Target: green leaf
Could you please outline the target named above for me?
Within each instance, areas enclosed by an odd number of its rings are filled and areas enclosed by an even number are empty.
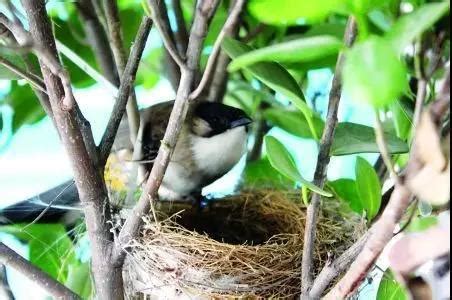
[[[341,200],[349,204],[350,208],[355,212],[361,215],[364,211],[364,208],[361,202],[357,189],[357,185],[355,180],[349,179],[340,179],[335,181],[329,182],[328,185],[332,190],[335,195]]]
[[[68,270],[68,274],[67,279],[65,283],[66,286],[78,295],[84,299],[90,299],[92,295],[92,284],[90,270],[90,263],[79,264],[69,265]]]
[[[16,55],[10,51],[7,50],[0,46],[0,58],[2,58],[6,60],[12,64],[22,69],[26,69],[22,59],[19,55]],[[21,79],[18,75],[0,63],[0,79],[12,80]]]
[[[244,180],[244,186],[248,188],[269,188],[282,190],[286,190],[290,189],[294,187],[294,183],[278,172],[274,172],[274,170],[267,157],[260,160],[247,163],[243,176]]]
[[[262,62],[245,69],[252,73],[254,76],[274,90],[288,97],[299,107],[307,107],[304,95],[298,84],[290,74],[280,65],[276,63]],[[250,46],[230,38],[226,38],[223,43],[223,48],[232,59],[234,59],[253,50]],[[307,110],[311,110],[308,107]]]
[[[294,78],[290,74],[290,73],[279,64],[271,62],[261,62],[244,69],[251,73],[258,79],[272,89],[281,94],[289,98],[300,111],[304,114],[310,125],[311,131],[315,134],[312,118],[313,112],[306,103],[304,95],[300,87]],[[234,59],[253,50],[250,46],[230,38],[226,38],[223,43],[223,48],[228,55],[233,59]]]
[[[364,209],[366,212],[368,220],[372,220],[378,213],[380,209],[382,197],[380,181],[376,172],[372,166],[364,159],[358,156],[355,169],[356,179],[356,183],[357,191]]]
[[[298,170],[296,165],[294,159],[281,142],[280,142],[275,138],[271,136],[265,136],[265,144],[269,160],[272,166],[282,174],[288,178],[296,182],[300,182],[304,186],[314,192],[327,197],[333,196],[329,193],[324,191],[302,177]]]
[[[339,123],[338,127],[337,127],[331,153],[334,156],[339,156],[360,153],[379,153],[380,151],[376,141],[375,132],[373,128],[363,125],[352,123]],[[407,153],[409,149],[408,145],[403,141],[394,135],[389,133],[385,133],[385,138],[390,154],[396,154]]]
[[[387,35],[392,45],[397,52],[400,53],[411,43],[425,31],[429,29],[443,16],[450,10],[450,2],[448,1],[437,3],[428,3],[423,5],[418,9],[412,13],[402,17],[396,22],[391,30]]]
[[[68,266],[78,262],[74,252],[74,246],[63,225],[59,224],[34,224],[25,228],[24,225],[16,225],[0,227],[0,231],[9,233],[24,241],[28,242],[29,248],[29,258],[30,262],[41,269],[54,278],[62,282],[66,281],[68,273]]]
[[[394,276],[389,269],[384,275],[379,287],[377,295],[377,300],[405,300],[409,299],[407,293],[401,285],[396,281]]]
[[[376,108],[383,108],[394,102],[407,89],[407,73],[404,65],[391,45],[387,40],[376,37],[372,37],[354,47],[348,52],[343,71],[344,88],[344,92],[355,101],[364,101],[371,104]]]
[[[28,84],[24,85],[20,85],[16,82],[12,82],[10,92],[4,98],[6,102],[10,105],[14,112],[13,119],[13,132],[17,131],[22,125],[32,124],[41,120],[45,117],[45,113],[38,100],[31,88]]]
[[[308,123],[304,115],[298,111],[295,111],[282,108],[271,108],[265,110],[263,114],[266,120],[267,120],[272,124],[294,135],[303,138],[315,139],[312,134]],[[322,119],[316,115],[313,116],[317,136],[321,136],[324,128],[324,123]]]
[[[323,20],[338,7],[341,1],[339,0],[323,0],[311,1],[289,0],[249,0],[248,9],[251,15],[258,19],[261,22],[274,25],[296,25],[302,23],[311,23]]]
[[[348,0],[344,2],[346,2],[346,6],[348,10],[354,14],[363,15],[367,14],[367,13],[376,8],[384,6],[388,1],[389,0]]]
[[[409,101],[403,98],[389,106],[393,116],[394,124],[396,131],[398,137],[405,141],[407,141],[409,137],[412,126],[413,112],[409,105]]]
[[[232,72],[259,62],[268,61],[275,61],[280,63],[303,62],[308,62],[324,58],[338,53],[342,46],[342,41],[332,36],[317,36],[315,37],[298,39],[289,41],[252,51],[240,56],[233,60],[228,69]]]
[[[426,217],[421,217],[415,218],[407,228],[408,232],[417,233],[425,231],[429,229],[438,225],[439,223],[438,217],[434,216],[430,216]]]

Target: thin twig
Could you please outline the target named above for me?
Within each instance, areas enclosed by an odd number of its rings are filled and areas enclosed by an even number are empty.
[[[224,39],[228,34],[236,25],[243,8],[245,0],[236,0],[235,4],[231,10],[229,16],[217,38],[213,48],[212,52],[209,57],[203,76],[198,86],[195,90],[190,96],[190,100],[195,100],[201,95],[208,84],[211,80],[215,72],[215,68],[217,60],[221,51],[221,46]]]
[[[64,94],[62,97],[61,102],[65,109],[72,109],[74,104],[74,99],[68,73],[61,67],[61,65],[54,55],[46,48],[34,42],[29,33],[19,24],[12,22],[2,13],[0,13],[0,21],[8,30],[12,32],[19,44],[19,45],[27,47],[31,46],[33,50],[40,59],[52,73],[54,75],[60,78],[64,90]]]
[[[32,87],[44,93],[47,93],[44,82],[43,82],[41,78],[40,78],[34,74],[28,72],[17,66],[13,63],[6,59],[0,56],[0,64],[2,65],[18,76],[28,81]]]
[[[98,17],[92,0],[77,0],[75,4],[83,21],[82,23],[84,27],[87,37],[97,61],[104,75],[110,82],[119,87],[119,76],[113,56],[112,50],[109,46],[108,37]],[[111,3],[115,3],[117,1],[110,1]]]
[[[387,245],[394,236],[394,230],[404,215],[412,200],[412,193],[404,182],[400,181],[396,185],[389,202],[382,215],[369,231],[369,237],[362,251],[353,263],[347,273],[342,279],[328,294],[325,299],[331,300],[344,299],[355,291],[366,276],[369,270]],[[435,122],[440,123],[443,116],[450,108],[450,71],[448,70],[447,75],[440,94],[437,100],[432,105],[429,110],[432,117]],[[411,176],[415,176],[422,167],[422,163],[419,160],[416,147],[414,147],[411,152],[412,153],[406,169],[406,173],[405,177],[409,179]]]
[[[25,276],[33,282],[38,284],[51,295],[57,299],[80,299],[80,297],[59,282],[55,280],[46,273],[36,267],[26,260],[21,256],[11,249],[4,244],[0,242],[0,263],[10,267],[16,270]]]
[[[314,179],[315,184],[321,188],[323,187],[326,179],[326,173],[330,158],[330,153],[334,135],[338,120],[337,116],[342,92],[342,78],[341,74],[345,58],[344,53],[341,53],[338,59],[330,95],[329,105],[326,124],[321,141]],[[304,244],[302,265],[301,290],[302,297],[309,298],[309,291],[312,285],[313,279],[312,271],[313,267],[313,259],[316,235],[317,221],[320,208],[321,196],[315,192],[312,197],[311,202],[307,210],[306,227],[304,239]],[[351,17],[348,22],[344,38],[345,44],[349,47],[353,44],[357,35],[357,28],[355,19]]]
[[[166,5],[160,1],[163,0],[149,0],[148,2],[151,8],[151,12],[153,21],[154,21],[155,25],[160,33],[163,43],[166,49],[172,58],[177,64],[181,69],[185,68],[185,64],[184,59],[179,53],[175,44],[169,24],[170,23],[166,21],[167,17],[163,16],[162,15],[161,5]]]
[[[204,41],[208,28],[210,22],[219,3],[219,0],[200,0],[198,3],[190,36],[187,54],[187,68],[182,69],[181,81],[170,117],[166,131],[150,174],[141,196],[138,202],[132,210],[130,217],[126,220],[119,234],[116,248],[114,254],[114,262],[119,263],[124,260],[125,254],[123,248],[127,246],[132,239],[138,234],[142,221],[142,216],[149,212],[151,206],[149,201],[156,201],[158,197],[158,191],[163,179],[180,132],[184,123],[188,109],[188,101],[192,88],[199,63]]]
[[[187,49],[189,36],[183,13],[181,4],[181,0],[172,0],[171,2],[175,17],[176,18],[177,30],[175,34],[177,45],[179,52],[181,55],[185,55]]]
[[[400,180],[398,175],[396,171],[390,155],[385,138],[384,130],[382,122],[380,118],[379,113],[377,110],[375,113],[376,124],[375,127],[376,141],[381,154],[382,160],[383,158],[384,163],[389,171],[393,180],[398,181]]]
[[[126,67],[127,61],[127,53],[123,42],[120,18],[116,1],[104,0],[103,2],[103,6],[107,23],[108,35],[116,64],[117,70],[121,79]],[[132,143],[135,143],[140,123],[140,116],[139,114],[136,96],[134,90],[132,89],[126,108],[129,127],[130,138]]]
[[[114,106],[113,111],[104,134],[99,145],[99,162],[101,166],[104,166],[109,155],[114,142],[118,128],[124,114],[129,96],[134,83],[136,74],[140,63],[153,22],[149,17],[144,16],[140,26],[132,49],[122,77],[117,100]]]

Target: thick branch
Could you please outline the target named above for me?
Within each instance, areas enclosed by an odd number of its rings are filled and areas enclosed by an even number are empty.
[[[124,114],[130,93],[133,87],[136,75],[139,65],[152,25],[152,21],[148,16],[144,16],[139,29],[127,63],[122,77],[117,100],[114,105],[112,114],[109,121],[105,132],[101,140],[99,147],[99,162],[102,167],[106,162],[114,142],[118,128]]]
[[[16,270],[25,276],[32,281],[38,284],[51,295],[57,299],[80,299],[80,297],[59,282],[55,280],[46,273],[36,267],[22,257],[4,244],[0,242],[0,263],[10,267]]]
[[[91,245],[92,261],[92,270],[98,299],[121,299],[123,294],[122,276],[121,269],[114,265],[110,261],[112,238],[107,222],[110,218],[110,212],[106,187],[102,177],[90,155],[85,145],[84,138],[79,123],[79,119],[76,104],[70,107],[62,105],[60,101],[66,95],[61,81],[61,77],[57,77],[48,67],[40,53],[48,53],[57,64],[56,68],[62,70],[58,57],[50,21],[46,12],[44,0],[22,0],[22,4],[27,14],[33,41],[43,52],[38,52],[43,76],[59,133],[72,167],[75,181],[84,210],[87,229]]]
[[[144,190],[136,206],[134,207],[130,216],[126,221],[119,235],[115,258],[119,261],[123,261],[124,255],[123,248],[137,235],[142,222],[142,216],[148,213],[150,209],[151,201],[156,201],[158,197],[158,190],[161,184],[174,149],[180,132],[186,117],[188,109],[188,101],[195,78],[195,74],[198,69],[200,57],[210,21],[220,0],[200,0],[198,4],[190,36],[187,54],[187,63],[186,67],[182,68],[182,74],[181,81],[165,135]]]
[[[314,179],[314,183],[322,189],[326,181],[327,169],[330,159],[330,153],[334,135],[338,120],[337,116],[342,90],[342,77],[341,75],[345,57],[342,52],[338,59],[330,95],[329,105],[326,124],[321,141]],[[304,241],[304,245],[302,265],[302,276],[301,280],[302,288],[302,295],[307,299],[309,296],[309,290],[312,285],[313,280],[312,275],[314,248],[315,244],[317,221],[320,207],[321,195],[314,193],[307,211],[306,227]],[[351,46],[354,42],[357,33],[356,22],[352,16],[348,23],[344,38],[346,46]]]
[[[392,238],[394,230],[408,208],[412,198],[412,193],[404,182],[400,181],[395,187],[388,205],[380,218],[369,231],[369,238],[364,248],[340,282],[335,287],[326,297],[326,299],[342,299],[354,292],[360,284],[367,274],[369,270]],[[440,123],[443,116],[450,107],[450,72],[448,70],[446,80],[437,101],[430,107],[430,112],[434,121]],[[414,147],[406,169],[406,179],[416,175],[423,166],[418,158],[417,149]]]
[[[103,6],[107,22],[108,34],[115,61],[120,78],[122,78],[127,62],[127,52],[123,42],[120,18],[116,1],[108,0],[103,0]],[[135,143],[140,123],[140,119],[136,97],[133,88],[126,107],[131,139],[132,143]]]

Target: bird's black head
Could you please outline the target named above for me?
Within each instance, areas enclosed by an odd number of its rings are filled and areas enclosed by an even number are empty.
[[[230,129],[237,128],[237,127],[246,126],[252,122],[251,118],[242,110],[221,103],[209,102],[203,102],[198,104],[193,113],[193,118],[192,129],[195,134],[205,137],[211,137],[222,133]]]

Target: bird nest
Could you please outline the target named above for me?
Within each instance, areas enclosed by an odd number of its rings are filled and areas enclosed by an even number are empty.
[[[128,248],[129,253],[124,273],[128,298],[142,298],[151,295],[151,299],[190,299],[241,298],[245,299],[264,298],[293,298],[300,293],[301,264],[306,210],[302,205],[298,204],[299,194],[274,191],[251,191],[214,202],[202,212],[189,207],[185,209],[177,204],[160,203],[154,210],[153,217],[146,218],[139,238],[131,242]],[[331,255],[338,255],[350,246],[364,231],[363,221],[354,214],[342,213],[336,201],[328,201],[321,213],[317,235],[315,251],[315,269],[317,273]]]

